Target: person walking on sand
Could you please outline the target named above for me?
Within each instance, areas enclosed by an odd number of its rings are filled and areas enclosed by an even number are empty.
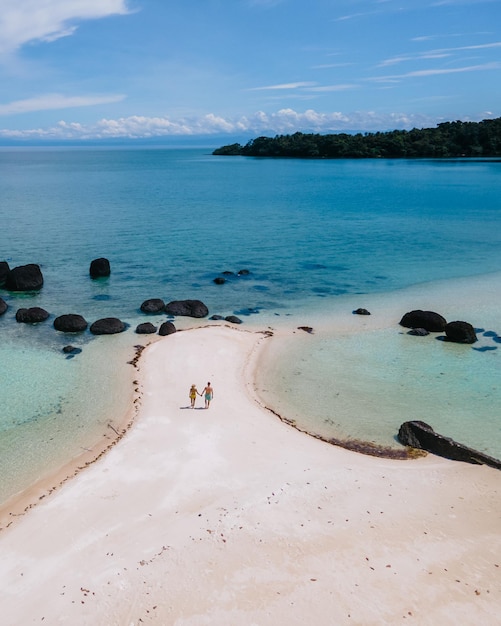
[[[209,407],[214,394],[213,389],[210,382],[208,382],[206,387],[205,387],[203,392],[205,400],[205,408],[208,409]]]
[[[189,394],[190,401],[192,410],[194,407],[195,409],[195,404],[196,396],[199,395],[203,395],[198,392],[195,384],[193,384],[190,389]]]

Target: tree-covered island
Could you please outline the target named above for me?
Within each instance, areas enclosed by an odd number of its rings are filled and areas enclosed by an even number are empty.
[[[464,122],[460,121],[440,123],[436,128],[432,128],[351,134],[346,133],[328,134],[307,134],[299,132],[289,135],[278,135],[272,138],[262,136],[251,140],[244,146],[238,143],[224,146],[213,151],[212,155],[266,157],[327,158],[447,158],[470,157],[501,157],[501,118],[477,122]]]

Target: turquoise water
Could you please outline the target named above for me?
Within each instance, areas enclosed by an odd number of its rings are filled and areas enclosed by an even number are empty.
[[[110,412],[107,388],[116,385],[116,365],[127,360],[125,344],[139,341],[132,328],[144,318],[138,308],[146,298],[160,297],[166,301],[188,298],[203,299],[212,314],[236,314],[248,324],[290,324],[290,320],[322,311],[325,316],[345,298],[367,294],[393,294],[411,285],[497,272],[501,266],[501,164],[494,161],[351,161],[266,160],[210,156],[210,149],[0,149],[0,257],[12,266],[40,263],[46,283],[39,294],[19,295],[0,290],[10,309],[0,318],[1,408],[0,435],[21,462],[10,474],[19,473],[33,441],[51,421],[59,437],[48,453],[39,449],[37,467],[42,469],[65,440],[75,454],[86,444],[74,435],[76,422],[95,437],[96,423],[105,424]],[[126,337],[96,340],[88,333],[70,339],[53,331],[51,320],[59,314],[77,312],[91,322],[100,317],[118,316],[131,326]],[[51,319],[33,328],[15,323],[14,312],[21,306],[42,306],[51,313]],[[104,256],[111,260],[111,278],[92,282],[87,275],[91,259]],[[355,418],[345,406],[330,425],[336,432],[348,437]],[[471,362],[469,389],[499,371],[484,371]],[[65,359],[60,350],[67,342],[84,348],[74,359]],[[88,397],[89,387],[93,389],[92,408],[83,401],[76,411],[67,398]],[[212,280],[223,271],[235,272],[224,285],[215,285]],[[93,360],[104,364],[99,381],[92,367]],[[354,338],[347,337],[343,354],[351,354]],[[499,415],[499,397],[494,394],[491,402]],[[482,443],[482,428],[475,425],[475,437]],[[486,444],[492,447],[492,430],[485,434]],[[498,364],[498,351],[490,351],[489,357]],[[297,400],[295,412],[304,413],[305,407]],[[249,269],[249,276],[236,276],[240,269]],[[498,431],[494,447],[501,454]],[[458,416],[465,438],[464,417]],[[315,411],[304,420],[317,420]]]

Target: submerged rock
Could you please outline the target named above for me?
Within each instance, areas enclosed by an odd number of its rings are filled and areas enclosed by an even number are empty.
[[[419,336],[427,336],[431,333],[429,331],[423,328],[414,328],[407,332],[408,335]]]
[[[78,354],[82,352],[82,349],[71,345],[67,345],[62,348],[62,353],[67,354],[73,355]]]
[[[444,331],[447,323],[444,317],[437,313],[432,311],[414,310],[405,314],[400,321],[400,325],[409,328],[422,328],[430,332],[440,332]]]
[[[431,426],[424,422],[416,420],[403,423],[400,427],[398,434],[399,441],[404,445],[428,451],[429,452],[452,460],[456,460],[474,464],[484,464],[494,468],[501,469],[501,460],[496,459],[473,449],[456,442],[453,439],[445,437],[435,432]]]
[[[2,315],[7,311],[8,307],[7,303],[0,297],[0,315]]]

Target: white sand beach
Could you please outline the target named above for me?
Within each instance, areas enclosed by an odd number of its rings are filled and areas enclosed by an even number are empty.
[[[20,626],[34,623],[114,626],[148,624],[187,626],[343,625],[347,624],[496,625],[501,611],[501,473],[491,468],[458,463],[431,456],[407,462],[367,457],[335,447],[292,429],[256,403],[251,383],[262,343],[274,340],[262,333],[215,326],[177,332],[150,345],[139,360],[140,402],[134,424],[114,447],[0,532],[0,601],[3,625]],[[210,409],[204,411],[202,397],[191,411],[187,392],[193,382],[201,391],[208,380],[215,389]]]

